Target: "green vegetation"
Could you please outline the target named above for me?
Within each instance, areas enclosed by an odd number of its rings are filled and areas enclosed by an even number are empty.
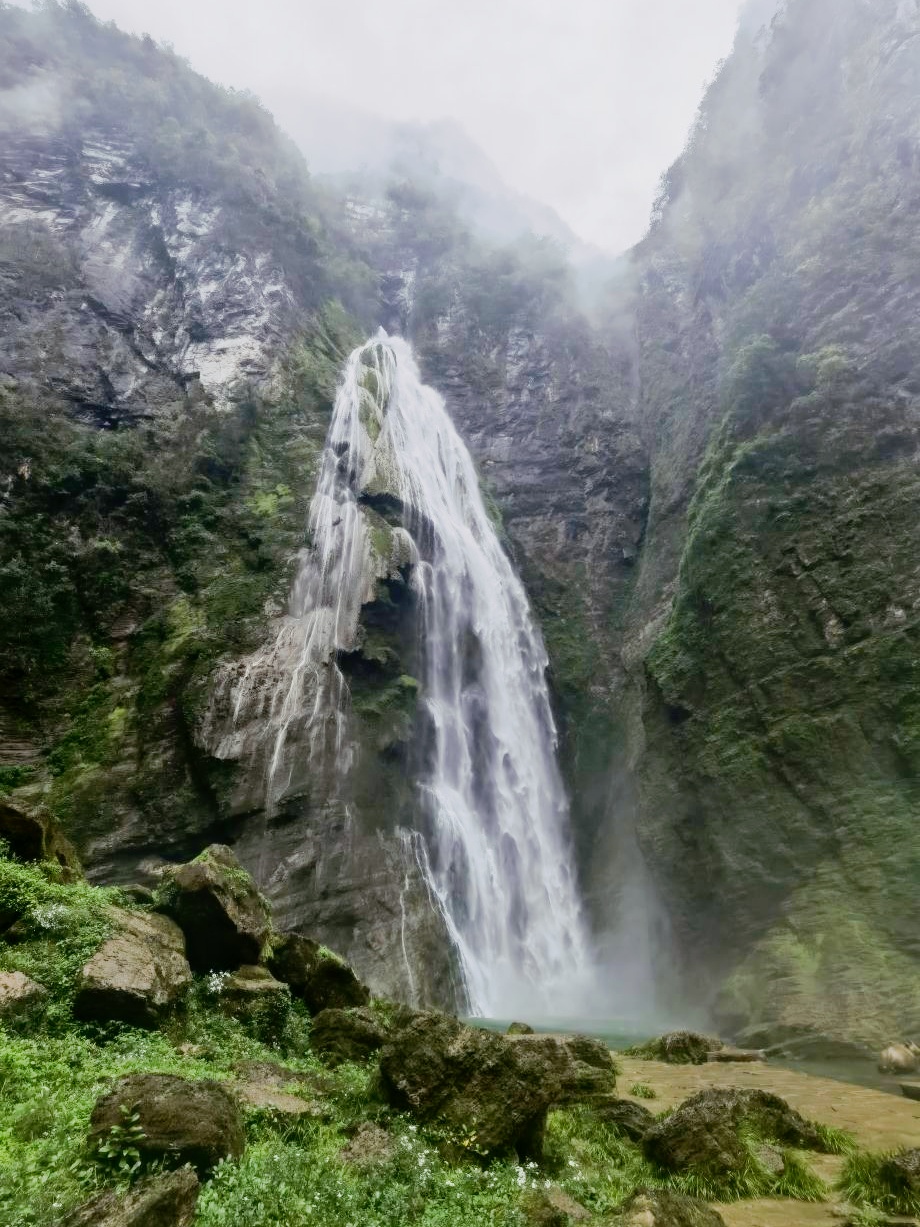
[[[114,891],[59,883],[54,865],[22,865],[0,857],[0,916],[16,919],[16,942],[0,942],[0,970],[21,970],[46,987],[48,998],[27,1016],[0,1024],[0,1218],[11,1227],[45,1227],[103,1187],[125,1188],[154,1169],[142,1160],[142,1130],[129,1110],[95,1148],[86,1141],[91,1108],[115,1076],[144,1072],[235,1082],[264,1062],[289,1073],[288,1093],[311,1098],[321,1110],[295,1118],[257,1107],[246,1112],[246,1148],[240,1160],[222,1162],[201,1192],[195,1227],[237,1224],[260,1227],[315,1221],[330,1227],[398,1227],[413,1221],[432,1227],[526,1227],[526,1197],[554,1184],[598,1215],[612,1212],[640,1185],[670,1187],[711,1197],[738,1197],[768,1192],[799,1197],[818,1197],[821,1188],[802,1158],[786,1152],[782,1177],[769,1176],[755,1158],[744,1177],[715,1185],[665,1175],[586,1106],[550,1113],[542,1163],[484,1162],[476,1156],[475,1141],[436,1124],[423,1126],[392,1110],[378,1094],[375,1066],[322,1067],[310,1048],[310,1020],[301,1002],[284,1001],[270,1020],[253,1011],[230,1017],[221,1004],[226,973],[198,976],[181,1009],[157,1031],[141,1031],[115,1024],[82,1024],[69,1012],[78,971],[107,934],[106,907],[130,905]],[[343,1148],[369,1122],[385,1129],[385,1148],[366,1164],[345,1162]],[[375,1002],[374,1009],[383,1022],[395,1015],[393,1003]]]
[[[630,1087],[630,1094],[637,1098],[645,1100],[652,1100],[657,1098],[657,1092],[648,1083],[637,1082]]]
[[[871,1222],[873,1215],[886,1214],[920,1215],[920,1193],[915,1175],[913,1186],[891,1161],[897,1156],[866,1153],[853,1155],[849,1158],[838,1187],[847,1200],[867,1214],[867,1222]]]

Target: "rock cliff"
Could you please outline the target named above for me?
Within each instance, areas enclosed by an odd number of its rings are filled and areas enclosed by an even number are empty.
[[[413,805],[405,704],[393,708],[393,683],[412,672],[412,608],[404,577],[382,572],[362,614],[364,646],[347,662],[361,759],[348,805],[307,774],[270,813],[244,739],[229,753],[212,737],[229,676],[278,635],[340,367],[347,350],[380,322],[408,333],[470,447],[544,631],[583,886],[610,980],[624,994],[653,994],[732,1027],[819,1031],[868,1041],[920,1029],[917,988],[918,571],[912,546],[918,495],[918,275],[920,4],[904,0],[791,0],[746,6],[736,48],[708,91],[685,153],[666,175],[650,231],[589,317],[553,244],[527,239],[501,249],[475,238],[442,199],[404,182],[338,202],[311,182],[300,159],[255,102],[209,85],[150,41],[127,39],[73,7],[34,15],[0,9],[0,420],[0,569],[6,608],[0,636],[0,785],[21,807],[50,808],[100,880],[148,878],[215,839],[230,843],[270,897],[278,921],[340,949],[376,990],[441,1003],[452,999],[450,945],[398,828]]]

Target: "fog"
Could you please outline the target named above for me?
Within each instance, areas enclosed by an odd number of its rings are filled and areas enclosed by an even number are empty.
[[[263,0],[259,5],[233,0],[89,0],[96,16],[171,44],[201,72],[225,84],[255,92],[299,140],[317,170],[340,169],[356,147],[364,158],[381,131],[380,121],[454,121],[477,144],[512,189],[553,207],[581,239],[613,252],[625,249],[644,234],[660,174],[680,153],[707,80],[730,49],[737,21],[738,0],[554,0],[389,0]]]

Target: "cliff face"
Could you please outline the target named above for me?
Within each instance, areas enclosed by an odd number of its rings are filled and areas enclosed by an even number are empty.
[[[920,8],[915,3],[789,1],[770,28],[742,30],[736,50],[709,91],[687,152],[669,173],[657,223],[635,256],[638,276],[638,421],[651,450],[652,491],[648,527],[623,651],[633,683],[631,767],[638,783],[638,822],[644,855],[667,905],[687,979],[686,994],[729,1024],[799,1025],[871,1039],[920,1026],[916,927],[918,756],[918,572],[916,557],[920,294],[917,257]]]
[[[912,545],[917,513],[920,148],[920,4],[915,0],[790,0],[784,7],[749,5],[736,50],[709,90],[685,155],[671,170],[649,236],[623,265],[600,324],[581,313],[562,258],[539,240],[498,249],[476,241],[441,200],[401,183],[382,201],[327,199],[258,105],[208,85],[168,53],[68,12],[0,10],[0,429],[0,573],[6,609],[0,632],[0,790],[17,804],[49,806],[77,843],[94,878],[145,878],[217,838],[231,841],[272,901],[279,925],[315,934],[346,956],[378,991],[443,1003],[453,999],[450,943],[399,828],[413,815],[413,607],[405,570],[380,563],[347,671],[359,765],[345,798],[319,773],[295,771],[281,803],[267,811],[257,719],[234,725],[227,686],[279,633],[343,357],[377,322],[408,333],[468,444],[544,629],[583,886],[614,984],[647,995],[658,977],[678,1004],[714,1014],[722,1026],[803,1027],[873,1040],[920,1028],[916,927],[920,574]]]

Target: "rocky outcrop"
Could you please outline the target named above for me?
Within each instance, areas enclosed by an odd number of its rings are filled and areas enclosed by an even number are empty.
[[[340,1009],[367,1005],[370,999],[369,989],[361,984],[354,972],[345,961],[316,942],[296,934],[287,934],[274,941],[268,964],[270,970],[290,987],[293,995],[303,1000],[312,1014],[328,1008]]]
[[[546,1114],[552,1105],[583,1101],[612,1091],[616,1081],[610,1050],[598,1042],[576,1037],[536,1036],[503,1037],[465,1025],[445,1015],[422,1014],[396,1032],[381,1052],[380,1065],[382,1091],[394,1106],[424,1120],[436,1119],[472,1138],[470,1145],[476,1153],[490,1156],[514,1151],[521,1157],[540,1157]]]
[[[115,930],[80,972],[73,1008],[76,1017],[96,1021],[118,1021],[132,1026],[156,1027],[181,1000],[192,979],[190,967],[185,955],[185,940],[179,927],[166,917],[110,908],[107,918]]]
[[[194,1217],[199,1190],[199,1182],[194,1172],[187,1167],[176,1171],[143,1178],[125,1195],[109,1191],[101,1193],[60,1220],[56,1227],[190,1227]]]
[[[823,1152],[828,1148],[819,1131],[779,1097],[763,1091],[708,1089],[684,1102],[676,1111],[654,1125],[644,1136],[641,1146],[648,1157],[670,1172],[694,1175],[706,1180],[729,1180],[744,1172],[752,1161],[751,1145],[767,1146],[771,1143]]]
[[[878,1068],[881,1073],[914,1073],[920,1066],[920,1050],[916,1045],[909,1043],[907,1044],[893,1044],[884,1049],[878,1060]]]
[[[642,1105],[626,1099],[611,1098],[593,1106],[594,1114],[616,1133],[638,1143],[642,1141],[655,1124],[655,1116],[650,1110]]]
[[[705,1064],[712,1054],[717,1054],[724,1046],[719,1039],[687,1031],[677,1031],[668,1033],[631,1051],[637,1055],[671,1064]]]
[[[0,840],[4,841],[13,857],[24,862],[49,861],[57,865],[66,881],[77,880],[82,874],[80,863],[74,848],[50,814],[40,807],[0,800]]]
[[[617,1216],[606,1221],[617,1227],[725,1227],[725,1222],[719,1213],[699,1199],[665,1189],[638,1190],[630,1196]]]
[[[125,1129],[127,1121],[137,1126],[131,1142],[145,1161],[159,1161],[169,1168],[191,1164],[204,1179],[222,1159],[239,1157],[243,1152],[245,1140],[241,1115],[235,1099],[220,1083],[212,1081],[190,1081],[177,1076],[158,1074],[131,1074],[118,1079],[113,1089],[99,1098],[91,1115],[89,1142],[96,1147],[105,1141],[113,1128]]]
[[[7,1022],[28,1017],[43,1005],[47,999],[47,992],[44,987],[21,972],[0,972],[0,1018]]]
[[[319,1013],[312,1021],[310,1037],[311,1047],[325,1064],[335,1067],[346,1062],[365,1062],[382,1048],[386,1039],[386,1030],[376,1016],[368,1009],[337,1009],[329,1008]]]
[[[250,876],[241,866],[230,848],[222,845],[211,845],[194,861],[167,872],[160,897],[160,908],[174,920],[185,935],[189,963],[195,971],[223,971],[258,962],[267,943],[271,926],[269,910]]]

